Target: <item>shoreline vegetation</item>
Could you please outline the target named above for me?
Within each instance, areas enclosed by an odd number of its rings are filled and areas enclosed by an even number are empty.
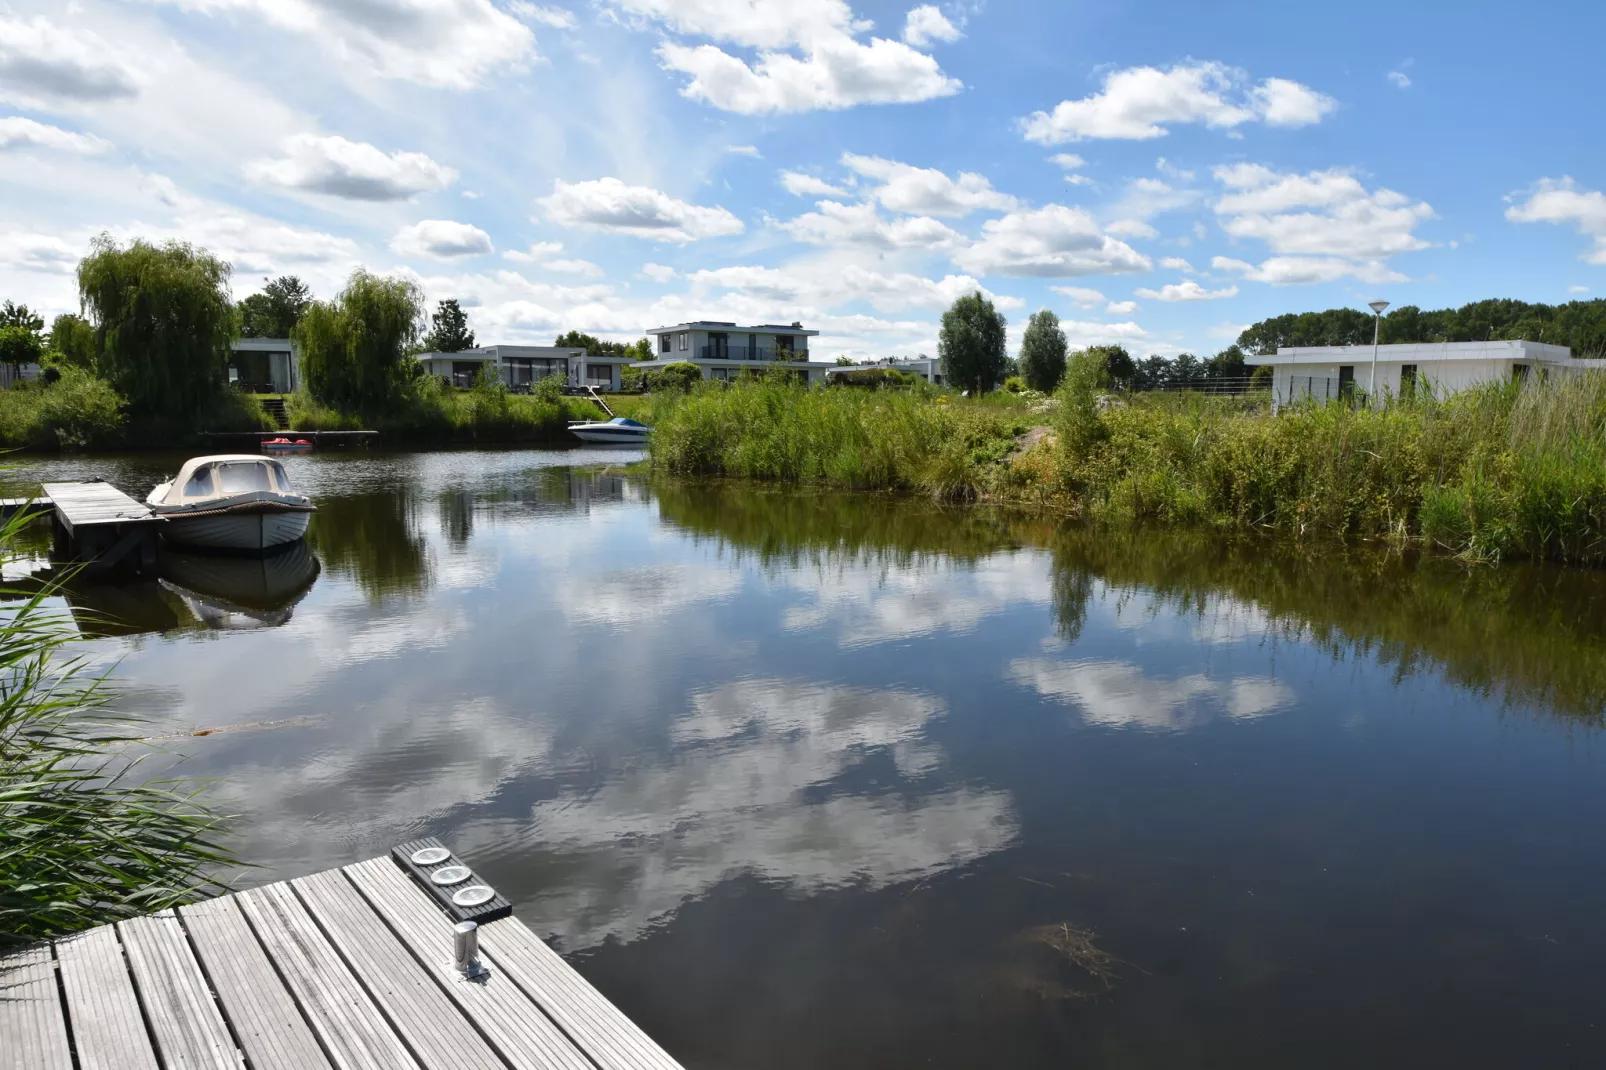
[[[1078,369],[1075,359],[1052,399],[1029,393],[957,398],[925,387],[900,390],[808,389],[771,378],[655,398],[651,461],[656,470],[682,477],[732,477],[851,490],[918,493],[946,501],[985,501],[1042,507],[1074,518],[1110,524],[1154,524],[1219,530],[1256,530],[1300,540],[1331,536],[1423,545],[1473,561],[1525,558],[1597,565],[1606,562],[1606,372],[1518,384],[1492,384],[1440,398],[1392,399],[1376,408],[1306,402],[1271,415],[1263,398],[1160,393],[1123,396],[1104,393],[1098,370]]]
[[[198,784],[175,779],[139,780],[136,774],[150,734],[140,717],[111,709],[112,689],[72,648],[84,639],[68,613],[53,604],[60,588],[54,582],[25,592],[0,584],[7,606],[0,620],[0,947],[153,912],[227,890],[214,875],[236,861],[222,844],[225,823],[198,799]],[[0,563],[16,559],[25,521],[19,515],[0,525]]]

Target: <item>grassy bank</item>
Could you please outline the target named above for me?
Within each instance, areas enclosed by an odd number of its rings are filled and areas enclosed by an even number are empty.
[[[1266,529],[1301,539],[1332,535],[1424,542],[1473,558],[1529,557],[1588,562],[1606,561],[1606,373],[1525,385],[1493,385],[1438,399],[1427,397],[1370,411],[1335,404],[1298,406],[1275,416],[1236,400],[1187,395],[1143,395],[1102,408],[1089,391],[1062,391],[1046,414],[1023,405],[949,400],[928,391],[870,392],[758,383],[704,390],[659,404],[652,453],[655,467],[675,474],[736,476],[857,489],[886,489],[1039,504],[1100,521]],[[1043,425],[1032,436],[1019,437],[1029,424]]]
[[[112,711],[106,683],[71,653],[80,637],[69,616],[52,603],[52,588],[28,592],[0,588],[7,607],[0,621],[0,946],[163,909],[218,890],[207,875],[231,860],[218,844],[219,820],[196,801],[192,786],[170,781],[139,781],[135,776],[141,737],[150,734],[138,719]],[[0,561],[11,564],[22,527],[15,519],[0,527]]]
[[[0,447],[52,451],[118,448],[154,448],[198,443],[200,432],[268,429],[272,426],[255,398],[229,389],[222,391],[181,427],[155,423],[130,417],[127,404],[105,380],[69,366],[60,370],[57,382],[34,381],[0,391]]]
[[[304,431],[365,429],[379,431],[388,446],[488,443],[559,443],[575,441],[566,428],[570,421],[606,418],[593,402],[549,392],[519,396],[492,384],[461,392],[430,380],[420,383],[413,392],[375,413],[364,415],[336,411],[303,394],[291,395],[286,402],[292,430]]]

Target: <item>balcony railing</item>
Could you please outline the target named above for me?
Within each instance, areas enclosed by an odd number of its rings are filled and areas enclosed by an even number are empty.
[[[704,360],[798,361],[808,361],[808,353],[807,349],[779,350],[772,347],[725,345],[703,345],[697,349],[697,359]]]

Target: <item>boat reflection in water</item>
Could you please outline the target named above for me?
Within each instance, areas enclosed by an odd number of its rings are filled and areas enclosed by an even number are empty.
[[[314,584],[321,567],[304,540],[298,540],[280,552],[260,557],[244,557],[192,552],[165,551],[160,562],[160,587],[178,598],[204,628],[219,630],[246,630],[280,626],[290,620],[293,610]]]

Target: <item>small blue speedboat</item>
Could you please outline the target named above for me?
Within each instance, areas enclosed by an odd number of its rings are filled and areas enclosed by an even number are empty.
[[[585,422],[569,424],[569,430],[578,437],[588,443],[623,445],[645,445],[651,430],[649,426],[628,418],[616,417],[606,422]]]

